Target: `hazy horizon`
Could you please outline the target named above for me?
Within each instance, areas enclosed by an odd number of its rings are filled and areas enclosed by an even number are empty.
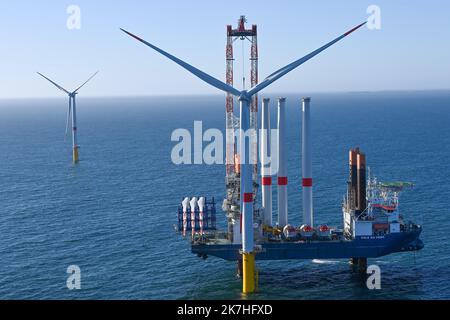
[[[313,94],[325,95],[330,94],[362,94],[369,93],[367,94],[386,93],[405,93],[409,92],[413,93],[430,92],[450,92],[450,88],[438,89],[415,89],[393,90],[376,90],[368,91],[370,90],[352,91],[321,91],[297,92],[272,92],[259,94],[260,97],[265,96],[288,96],[297,95],[301,96]],[[86,99],[119,98],[165,98],[188,97],[221,97],[225,98],[225,93],[196,93],[194,94],[157,94],[151,95],[147,94],[137,95],[113,95],[109,96],[103,95],[104,96],[96,95],[79,95],[76,99]],[[0,97],[0,101],[15,100],[56,100],[62,97],[66,97],[65,93],[61,93],[59,97],[55,96],[27,97],[6,97],[4,98]]]

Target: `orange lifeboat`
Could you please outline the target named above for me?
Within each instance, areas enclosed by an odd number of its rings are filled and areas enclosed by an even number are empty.
[[[307,225],[303,225],[300,229],[301,236],[304,237],[310,238],[311,237],[314,235],[314,230],[311,226]]]
[[[321,225],[319,228],[319,236],[325,238],[330,237],[331,233],[331,229],[326,225]]]

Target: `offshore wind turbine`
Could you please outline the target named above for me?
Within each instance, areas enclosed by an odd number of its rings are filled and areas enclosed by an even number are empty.
[[[87,80],[81,85],[73,91],[71,92],[67,90],[50,79],[42,74],[38,72],[37,73],[55,86],[60,90],[67,94],[69,98],[69,103],[67,116],[66,127],[66,136],[68,133],[70,118],[71,118],[72,122],[72,132],[73,154],[73,162],[78,164],[79,160],[79,149],[77,137],[76,106],[76,96],[81,88],[85,85],[93,78],[97,75],[98,71],[97,71]]]
[[[358,29],[368,22],[364,22],[350,30],[328,43],[314,51],[274,72],[261,82],[249,90],[244,90],[240,91],[233,87],[217,79],[172,55],[135,35],[123,29],[122,31],[173,61],[197,77],[216,88],[237,97],[240,103],[240,132],[239,136],[240,152],[241,179],[240,181],[242,198],[241,203],[242,241],[243,293],[252,293],[255,289],[255,255],[253,221],[253,213],[252,166],[249,162],[250,156],[250,146],[245,146],[245,132],[250,128],[249,106],[253,96],[279,79],[320,53]]]

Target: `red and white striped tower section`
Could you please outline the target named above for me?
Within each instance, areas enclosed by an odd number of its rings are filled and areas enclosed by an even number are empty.
[[[227,177],[234,173],[235,148],[234,135],[235,131],[234,124],[234,118],[233,114],[234,110],[234,97],[231,93],[227,93],[226,102],[226,171]],[[226,58],[226,83],[231,86],[233,86],[234,79],[233,72],[233,64],[234,60],[233,51],[233,30],[231,25],[227,25],[227,35]]]
[[[310,108],[310,98],[303,98],[302,105],[302,173],[303,179],[302,178],[303,191],[303,224],[308,226],[313,227],[313,190],[312,167],[312,145],[311,141]]]
[[[256,25],[252,25],[252,29],[247,31],[251,36],[251,51],[250,56],[251,66],[250,70],[251,74],[251,88],[255,87],[259,83],[258,66],[258,56],[257,27]],[[254,134],[257,135],[258,129],[258,99],[258,94],[255,94],[252,98],[250,106],[250,128],[254,130]],[[255,136],[253,140],[252,149],[252,156],[257,159],[258,152],[258,148],[257,137]],[[258,172],[258,163],[257,160],[253,166],[253,179],[256,183],[259,179]],[[253,194],[256,195],[256,189]]]
[[[279,98],[278,101],[278,169],[278,224],[280,228],[284,228],[288,223],[288,200],[287,187],[288,183],[287,172],[286,145],[286,119],[285,110],[286,98]]]
[[[182,203],[183,211],[183,235],[185,238],[186,234],[188,221],[188,213],[187,213],[190,207],[189,200],[190,199],[186,197],[183,201]]]
[[[206,198],[202,197],[198,200],[199,214],[199,220],[200,234],[204,235],[203,234],[204,224],[204,215],[205,203],[205,199]]]
[[[197,207],[198,202],[196,197],[195,197],[190,200],[191,215],[191,219],[192,237],[194,237],[195,233],[195,228],[196,222],[195,211]]]
[[[262,205],[264,212],[263,220],[263,224],[267,226],[272,226],[272,179],[271,168],[268,162],[270,147],[270,114],[269,107],[270,99],[267,98],[263,100],[262,109],[262,115],[261,137],[260,141],[261,143],[260,147],[261,157],[260,155],[261,163],[262,189]]]

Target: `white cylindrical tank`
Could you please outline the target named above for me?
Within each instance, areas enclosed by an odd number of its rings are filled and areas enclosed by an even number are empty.
[[[288,179],[287,175],[286,140],[286,113],[285,109],[286,99],[284,98],[279,98],[278,103],[278,171],[278,224],[280,228],[284,228],[288,223],[288,196],[287,191]]]
[[[195,197],[190,200],[191,215],[191,223],[192,233],[194,236],[195,232],[195,224],[196,224],[195,210],[196,210],[198,205],[198,201],[196,197]]]
[[[311,133],[310,110],[310,98],[303,98],[302,105],[302,171],[303,203],[303,224],[309,226],[313,227],[313,196],[312,161],[312,150]]]
[[[287,224],[283,229],[283,233],[286,239],[292,239],[297,237],[297,231],[294,226]]]
[[[199,214],[199,221],[200,233],[203,234],[204,224],[204,215],[205,205],[206,201],[204,197],[202,197],[198,200]]]
[[[271,170],[269,162],[268,164],[269,153],[271,149],[270,144],[270,111],[269,107],[270,99],[263,99],[262,112],[262,119],[260,144],[260,151],[261,153],[260,157],[261,161],[262,191],[262,205],[264,212],[263,220],[263,224],[267,226],[272,226],[272,177]]]
[[[182,201],[183,213],[183,236],[187,235],[186,234],[188,221],[188,212],[190,208],[189,198],[187,197]]]

